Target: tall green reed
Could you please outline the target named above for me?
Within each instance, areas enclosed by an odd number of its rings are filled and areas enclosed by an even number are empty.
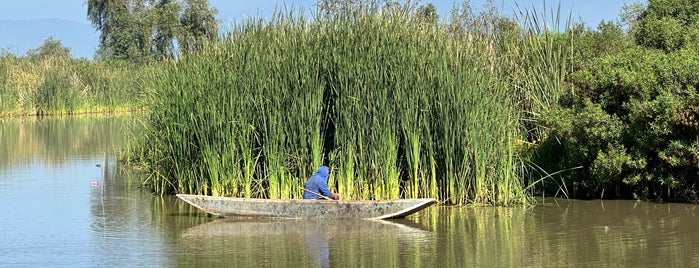
[[[199,54],[185,56],[152,79],[153,94],[148,98],[150,115],[144,122],[147,132],[132,148],[134,157],[153,171],[149,183],[154,191],[162,193],[179,192],[271,198],[298,198],[302,194],[298,189],[320,164],[328,164],[332,167],[331,186],[347,199],[372,199],[434,197],[451,204],[477,203],[510,204],[527,202],[523,187],[523,160],[518,155],[513,141],[527,136],[522,117],[529,113],[520,100],[543,94],[537,87],[550,79],[551,72],[513,73],[519,66],[540,63],[541,57],[530,53],[540,53],[542,39],[534,33],[523,31],[500,32],[477,29],[465,34],[452,34],[447,27],[424,25],[407,16],[398,16],[382,13],[355,13],[342,17],[320,17],[309,19],[302,16],[278,14],[270,21],[252,20],[236,26],[223,42],[211,44]],[[532,52],[513,47],[535,42]]]
[[[235,195],[276,198],[288,198],[301,197],[298,188],[323,160],[323,137],[321,128],[324,84],[317,78],[319,58],[304,51],[317,51],[311,35],[300,27],[304,18],[280,19],[268,22],[252,21],[238,26],[223,44],[213,44],[200,55],[188,56],[171,65],[164,76],[154,79],[156,91],[150,96],[152,113],[144,123],[158,139],[143,149],[135,149],[141,160],[155,170],[166,170],[150,181],[157,192],[179,191],[221,195]],[[148,161],[153,158],[148,152],[154,152],[160,161]],[[218,186],[216,191],[209,191],[210,184]],[[235,191],[224,189],[241,189]]]
[[[15,57],[3,56],[0,59],[0,116],[11,113],[12,108],[16,107],[16,99],[8,86],[8,78],[10,74],[10,70],[12,67],[12,62]]]

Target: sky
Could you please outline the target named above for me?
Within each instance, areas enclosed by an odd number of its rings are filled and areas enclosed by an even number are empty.
[[[86,18],[86,0],[0,0],[0,47],[16,54],[24,54],[26,50],[38,47],[50,36],[61,41],[66,46],[71,47],[74,56],[90,58],[97,46],[98,36]],[[316,0],[209,0],[211,6],[218,10],[217,17],[221,22],[224,29],[237,21],[253,17],[268,17],[274,12],[275,8],[284,6],[311,12],[315,11]],[[582,21],[589,27],[596,27],[601,20],[614,21],[618,19],[621,8],[627,3],[637,2],[646,3],[646,0],[560,0],[562,17],[565,21],[570,13],[571,20],[578,22]],[[555,0],[517,0],[520,8],[532,8],[539,13],[545,10],[548,14],[557,10],[559,1]],[[441,18],[446,18],[455,0],[421,0],[419,4],[434,3]],[[16,22],[29,20],[41,20],[56,24],[56,20],[71,22],[70,26],[43,27],[41,31],[36,29],[37,25],[27,25]],[[514,14],[517,9],[515,1],[505,0],[494,0],[503,14]],[[471,6],[479,9],[488,0],[470,0]],[[3,24],[3,22],[13,22],[13,24]],[[32,38],[27,38],[33,35],[39,35]]]

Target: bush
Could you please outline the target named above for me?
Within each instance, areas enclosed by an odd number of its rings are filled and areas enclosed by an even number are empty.
[[[549,161],[546,167],[552,170],[569,168],[580,164],[582,168],[565,174],[562,180],[572,182],[573,197],[612,197],[684,201],[695,201],[697,196],[697,175],[699,171],[699,138],[699,98],[696,90],[699,85],[699,74],[693,71],[699,67],[699,56],[692,50],[684,49],[666,54],[659,50],[636,47],[625,50],[621,53],[598,59],[587,69],[574,74],[571,79],[580,94],[567,96],[568,102],[544,116],[543,124],[551,129],[548,138],[540,148],[538,162]]]

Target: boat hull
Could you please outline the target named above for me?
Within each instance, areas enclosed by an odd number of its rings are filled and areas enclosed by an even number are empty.
[[[360,201],[354,200],[348,201],[296,199],[262,199],[248,198],[214,197],[210,196],[178,194],[177,196],[184,201],[208,213],[224,217],[238,216],[249,217],[305,218],[329,218],[380,219],[403,218],[438,202],[431,198],[417,199],[400,199],[394,200]]]

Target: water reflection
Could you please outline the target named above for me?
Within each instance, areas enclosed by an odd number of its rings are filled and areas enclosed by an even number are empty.
[[[431,234],[429,230],[408,225],[395,221],[351,220],[332,220],[254,219],[223,218],[183,230],[181,243],[192,249],[196,249],[197,253],[210,258],[210,254],[227,256],[225,264],[235,266],[263,266],[282,267],[291,264],[295,267],[322,267],[352,265],[358,260],[358,254],[363,254],[369,264],[378,264],[369,256],[375,256],[379,253],[385,254],[386,260],[396,260],[405,247],[412,247],[419,241],[427,241]],[[217,265],[223,263],[206,263],[206,265]]]
[[[122,144],[124,117],[73,117],[71,118],[42,118],[3,119],[0,123],[0,209],[0,231],[3,235],[3,243],[0,243],[0,266],[94,266],[95,249],[93,242],[98,240],[90,233],[91,212],[91,196],[100,189],[92,184],[112,175],[111,169],[102,169],[105,159],[113,156],[114,149]]]
[[[100,156],[106,152],[112,152],[119,151],[113,146],[122,146],[124,139],[124,133],[133,117],[128,115],[110,116],[49,117],[32,117],[0,120],[0,170],[14,165],[38,160],[51,165],[58,165],[65,163],[68,159]]]
[[[429,251],[437,253],[451,250],[452,254],[436,264],[448,267],[464,266],[477,267],[489,266],[502,267],[656,267],[660,266],[679,267],[698,267],[699,233],[696,229],[696,206],[685,204],[663,204],[623,200],[560,200],[546,199],[533,208],[467,207],[461,208],[438,207],[429,211],[427,216],[416,220],[433,227],[437,238]]]
[[[127,118],[81,118],[5,121],[0,124],[0,204],[0,233],[4,236],[0,248],[0,267],[28,266],[33,267],[94,267],[117,266],[135,267],[152,266],[183,267],[518,267],[699,267],[699,232],[697,228],[697,205],[652,203],[620,200],[592,201],[545,199],[533,208],[467,207],[433,206],[406,219],[391,221],[346,221],[217,219],[171,196],[156,196],[138,187],[143,178],[137,171],[119,168],[113,154],[123,143]]]
[[[309,260],[310,265],[316,267],[324,267],[322,268],[330,267],[330,260],[329,243],[330,237],[325,234],[317,232],[312,232],[305,235],[305,246]]]

